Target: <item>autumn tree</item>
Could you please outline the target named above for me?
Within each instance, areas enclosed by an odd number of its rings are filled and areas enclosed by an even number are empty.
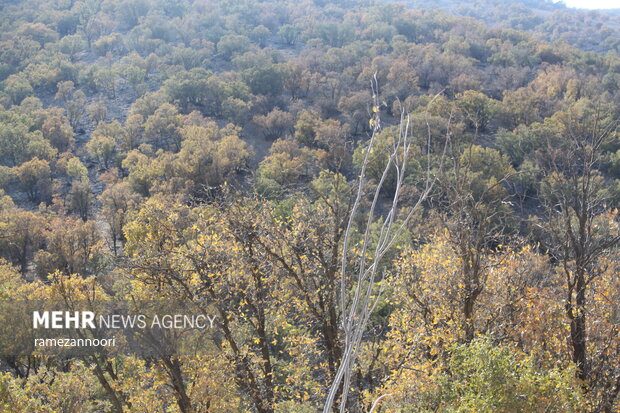
[[[90,120],[96,124],[98,124],[106,119],[107,113],[107,108],[103,100],[99,99],[86,107],[86,112]]]
[[[315,152],[307,148],[300,147],[294,141],[290,140],[278,140],[272,144],[270,151],[270,155],[260,162],[257,172],[257,185],[259,192],[267,193],[271,191],[278,191],[296,185],[302,180],[307,180],[313,178],[319,171],[318,164]]]
[[[46,220],[42,216],[30,211],[24,211],[14,206],[6,205],[0,211],[0,226],[3,234],[0,238],[0,250],[5,258],[9,259],[20,267],[22,274],[27,271],[29,262],[35,252],[42,247],[45,239]]]
[[[228,181],[234,180],[237,174],[246,167],[253,151],[239,137],[239,129],[231,124],[221,129],[213,122],[209,121],[203,126],[187,126],[182,129],[183,142],[178,157],[178,161],[185,176],[193,182],[195,194],[207,193]]]
[[[17,116],[8,116],[9,121],[7,123],[0,121],[0,162],[5,165],[12,166],[18,166],[24,162],[30,160],[35,157],[44,160],[51,160],[57,153],[57,149],[52,146],[49,141],[45,139],[40,131],[30,132],[27,124]]]
[[[83,117],[86,112],[86,102],[87,102],[85,93],[81,90],[77,90],[71,94],[71,98],[66,101],[65,106],[69,123],[75,131],[81,124]]]
[[[139,199],[138,195],[132,192],[127,182],[117,182],[110,185],[103,191],[99,198],[102,205],[102,211],[110,228],[110,236],[112,243],[112,250],[115,255],[118,253],[118,241],[125,242],[125,237],[124,228],[127,221],[129,212],[134,209]]]
[[[51,221],[46,242],[46,250],[41,250],[35,255],[34,260],[39,275],[43,277],[58,270],[66,274],[78,274],[87,275],[97,271],[100,259],[103,252],[100,242],[100,234],[94,221],[85,221],[70,216],[56,218]]]
[[[193,301],[200,309],[206,299],[215,306],[218,316],[218,327],[223,331],[223,339],[215,344],[222,349],[235,374],[235,381],[239,389],[245,391],[251,403],[258,412],[274,412],[275,375],[272,342],[275,338],[274,307],[278,300],[274,287],[275,280],[260,252],[252,252],[256,241],[245,236],[241,237],[234,227],[230,227],[210,208],[191,211],[181,207],[177,214],[169,215],[170,209],[150,199],[127,226],[127,250],[132,257],[135,277],[145,283],[150,284],[162,281],[169,283],[177,292],[175,297]],[[191,222],[196,222],[193,230],[183,233],[183,228],[192,229]],[[168,269],[164,272],[160,271],[165,262]],[[244,328],[250,328],[251,334],[244,333]],[[191,268],[191,274],[182,268]],[[187,406],[194,402],[187,400]]]
[[[272,111],[265,115],[258,115],[254,116],[253,121],[256,125],[263,129],[263,133],[266,138],[274,140],[282,138],[287,134],[291,133],[294,123],[294,119],[292,114],[281,110],[275,107]]]
[[[241,54],[248,50],[250,46],[250,41],[246,36],[240,35],[234,35],[232,34],[223,36],[217,44],[217,50],[220,55],[229,60],[233,55],[237,54]]]
[[[300,34],[301,30],[298,26],[289,24],[287,24],[280,27],[278,34],[286,44],[290,45],[294,45],[298,38]]]
[[[73,134],[73,130],[69,123],[68,119],[60,113],[56,112],[57,113],[51,113],[45,120],[41,129],[43,136],[51,142],[51,144],[61,152],[65,151],[74,141]]]
[[[239,231],[239,236],[254,238],[255,243],[254,250],[264,255],[285,282],[286,289],[282,293],[286,295],[287,309],[293,317],[301,312],[309,319],[308,324],[312,330],[316,329],[321,338],[320,349],[327,364],[321,363],[329,379],[333,377],[340,361],[342,349],[342,340],[339,325],[338,304],[335,293],[339,272],[340,247],[351,205],[351,190],[344,176],[324,171],[311,184],[314,202],[302,198],[296,201],[286,216],[282,216],[279,208],[273,204],[257,203],[246,199],[244,207],[230,209],[226,216],[231,225]],[[247,225],[248,220],[252,221],[252,226]]]
[[[616,135],[617,123],[607,108],[584,99],[577,102],[567,110],[556,114],[547,122],[553,122],[558,134],[564,137],[561,145],[549,146],[539,160],[544,169],[543,198],[548,215],[546,223],[539,224],[545,231],[547,238],[546,245],[565,277],[565,309],[570,325],[570,338],[572,358],[578,369],[577,373],[587,389],[591,389],[604,411],[611,411],[617,393],[617,385],[602,385],[599,377],[604,374],[610,381],[617,372],[604,372],[598,369],[605,368],[595,363],[595,359],[601,356],[596,345],[597,337],[588,336],[589,325],[597,321],[588,319],[589,309],[592,305],[589,291],[596,287],[598,280],[606,270],[605,255],[620,242],[620,237],[617,232],[617,218],[606,211],[607,191],[599,169],[603,148]],[[590,387],[597,382],[598,386]]]
[[[86,147],[89,155],[96,159],[105,170],[110,166],[110,161],[114,158],[116,142],[114,138],[110,136],[106,136],[102,134],[94,134],[92,138],[87,142]]]
[[[146,120],[144,127],[145,140],[157,147],[167,148],[175,150],[179,150],[181,146],[181,141],[182,137],[180,133],[180,128],[182,124],[182,118],[177,109],[172,104],[164,103],[150,116]]]
[[[84,221],[88,220],[91,210],[91,204],[93,199],[90,180],[89,180],[87,175],[81,177],[78,179],[74,179],[71,184],[71,188],[69,194],[70,206],[70,210],[78,214]]]
[[[465,333],[464,340],[471,341],[475,335],[474,315],[477,300],[485,287],[490,268],[495,263],[490,259],[492,249],[506,241],[514,231],[511,227],[511,218],[512,212],[506,186],[515,173],[507,158],[491,148],[483,148],[472,143],[462,146],[462,153],[453,154],[452,163],[440,185],[445,197],[447,217],[445,227],[456,251],[461,265],[460,274],[462,289],[462,313]]]
[[[29,199],[34,202],[45,202],[49,199],[51,186],[51,170],[49,164],[46,160],[39,159],[35,157],[31,160],[23,163],[17,169],[17,175],[22,189],[27,192]]]
[[[471,128],[478,132],[484,132],[497,111],[497,103],[483,94],[475,91],[468,90],[457,96],[456,104],[460,110],[464,113],[466,121]]]

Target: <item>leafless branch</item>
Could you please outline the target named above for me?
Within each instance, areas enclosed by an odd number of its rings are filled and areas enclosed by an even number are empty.
[[[412,143],[409,117],[402,108],[398,135],[394,141],[390,155],[374,191],[363,234],[362,247],[357,260],[357,273],[353,276],[349,274],[350,237],[353,232],[355,219],[360,213],[360,206],[368,185],[366,171],[372,151],[381,128],[379,94],[376,74],[371,83],[373,94],[373,116],[371,120],[372,132],[361,168],[356,196],[350,214],[344,237],[341,267],[340,292],[341,322],[344,339],[342,359],[330,388],[323,412],[331,412],[340,392],[339,411],[345,413],[355,364],[362,346],[362,339],[370,318],[384,289],[384,273],[381,269],[382,259],[391,248],[430,193],[437,179],[431,172],[431,134],[428,126],[427,151],[426,155],[428,162],[423,188],[415,202],[400,223],[396,222],[399,212],[399,201],[401,197]],[[373,224],[379,220],[375,212],[380,199],[380,194],[387,177],[393,170],[396,174],[396,186],[389,210],[381,226],[376,246],[371,252],[371,233]],[[376,402],[371,411],[375,408],[382,395]],[[441,159],[445,156],[445,147]]]

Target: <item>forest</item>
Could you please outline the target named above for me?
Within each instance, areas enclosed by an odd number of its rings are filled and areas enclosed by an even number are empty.
[[[620,381],[620,13],[576,10],[548,0],[403,1],[349,0],[1,0],[0,5],[0,303],[60,301],[93,305],[114,300],[178,302],[216,317],[214,332],[200,339],[195,352],[164,352],[159,356],[101,349],[74,356],[0,351],[0,413],[126,413],[497,412],[620,412]],[[0,330],[16,320],[0,311]]]

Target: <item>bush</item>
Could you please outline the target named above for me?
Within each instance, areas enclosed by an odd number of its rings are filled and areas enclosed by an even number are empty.
[[[470,343],[454,347],[449,364],[450,375],[444,374],[439,377],[437,391],[432,394],[434,411],[455,412],[492,412],[496,413],[531,412],[580,412],[585,407],[581,388],[574,377],[575,371],[574,366],[545,368],[536,364],[534,360],[518,350],[508,346],[494,345],[490,338],[482,337]]]

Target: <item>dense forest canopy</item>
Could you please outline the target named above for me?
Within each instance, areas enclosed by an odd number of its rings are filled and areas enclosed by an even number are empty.
[[[339,286],[357,282],[372,293],[372,310],[362,330],[344,387],[336,387],[333,411],[373,411],[612,412],[620,410],[620,219],[617,212],[620,199],[620,16],[600,11],[578,11],[551,2],[494,0],[458,1],[272,0],[16,0],[0,2],[0,295],[3,300],[87,299],[94,290],[102,300],[156,298],[186,301],[199,308],[203,299],[216,310],[219,336],[204,342],[200,355],[169,354],[158,359],[98,351],[89,357],[7,356],[0,360],[0,412],[314,412],[322,408],[349,350],[346,310],[352,293]],[[386,221],[402,228],[384,250]],[[362,279],[366,260],[381,273]]]
[[[403,3],[413,8],[441,9],[457,15],[473,17],[492,26],[530,31],[538,38],[551,42],[563,40],[570,44],[585,50],[593,50],[604,53],[613,50],[618,51],[619,42],[617,33],[620,28],[620,8],[611,10],[577,10],[568,8],[562,3],[549,0],[529,0],[521,1],[499,0],[483,0],[470,3],[466,3],[453,0],[433,0],[429,1],[413,0],[408,0]]]

